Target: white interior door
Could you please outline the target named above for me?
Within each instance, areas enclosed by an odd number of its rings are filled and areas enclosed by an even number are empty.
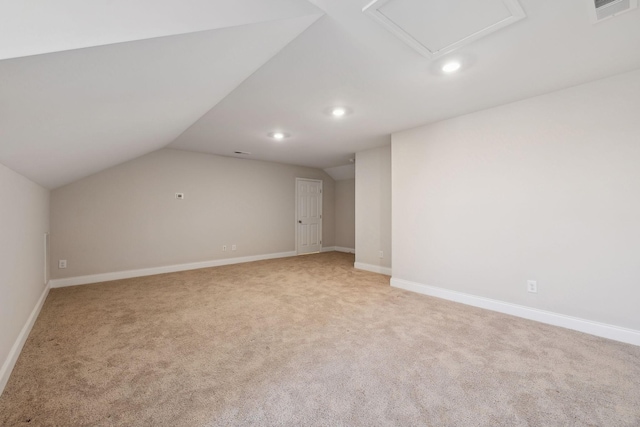
[[[296,178],[296,249],[298,254],[304,254],[320,252],[322,245],[322,181]]]

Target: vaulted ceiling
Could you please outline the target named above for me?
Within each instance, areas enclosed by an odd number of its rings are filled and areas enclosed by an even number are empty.
[[[640,68],[640,13],[639,9],[594,25],[589,18],[588,0],[520,0],[526,18],[439,58],[428,58],[418,53],[361,11],[369,0],[139,0],[135,2],[100,0],[76,0],[13,2],[0,0],[0,162],[51,189],[163,147],[234,156],[235,151],[251,152],[250,158],[325,168],[347,165],[354,152],[386,144],[393,132]],[[439,70],[443,62],[456,57],[464,65],[458,73],[446,75]],[[338,120],[326,112],[333,106],[347,106],[350,114]],[[472,25],[446,11],[450,25]],[[267,136],[276,130],[290,135],[280,142]],[[431,0],[436,10],[452,0]],[[456,0],[462,14],[467,0]]]

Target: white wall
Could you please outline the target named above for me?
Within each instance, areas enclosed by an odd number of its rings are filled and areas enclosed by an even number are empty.
[[[0,394],[17,357],[17,352],[11,353],[12,348],[19,339],[20,334],[45,289],[45,263],[44,234],[49,231],[49,191],[32,182],[23,176],[0,164],[0,367]]]
[[[340,248],[355,249],[355,179],[335,180],[335,245]]]
[[[387,274],[391,274],[391,149],[390,145],[356,153],[356,210],[355,214],[356,222],[355,236],[356,244],[356,267]],[[379,251],[383,251],[383,258],[379,258]]]
[[[334,181],[324,171],[275,163],[240,159],[168,149],[163,149],[112,168],[53,191],[51,203],[52,278],[63,278],[215,260],[295,251],[295,177],[323,179],[323,246],[334,246]],[[58,259],[68,260],[68,269],[57,269]],[[185,200],[175,200],[175,192],[185,192]],[[232,244],[237,245],[237,251],[231,251]],[[223,244],[228,246],[227,252],[222,251]]]
[[[396,278],[633,329],[640,329],[640,70],[622,75],[395,134],[392,139],[393,161],[393,274]],[[528,279],[538,280],[538,294],[527,293],[525,286]]]

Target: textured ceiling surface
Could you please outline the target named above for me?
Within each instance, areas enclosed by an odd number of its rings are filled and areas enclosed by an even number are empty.
[[[440,58],[429,59],[417,53],[361,11],[368,0],[214,0],[118,2],[103,1],[88,3],[74,0],[52,3],[39,0],[19,8],[16,3],[0,2],[0,59],[0,81],[0,162],[46,187],[54,188],[165,146],[233,157],[233,151],[251,151],[251,158],[323,168],[347,165],[354,152],[387,144],[393,132],[495,106],[640,68],[640,9],[594,25],[585,1],[521,0],[526,18]],[[442,63],[455,58],[463,63],[460,72],[445,76],[440,70]],[[350,113],[338,120],[327,113],[332,106],[347,106]],[[277,130],[290,136],[277,142],[266,135]]]

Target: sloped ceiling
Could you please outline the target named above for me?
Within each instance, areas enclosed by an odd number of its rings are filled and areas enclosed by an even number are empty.
[[[20,1],[0,0],[0,59],[5,59],[89,47],[230,27],[318,13],[318,9],[306,1],[300,0],[131,0],[36,0]]]
[[[146,0],[131,2],[108,0],[78,0],[15,2],[0,1],[0,58],[13,58],[0,60],[0,162],[51,189],[165,146],[229,156],[236,150],[252,152],[250,158],[324,168],[346,165],[355,152],[389,143],[390,133],[640,68],[640,9],[595,25],[591,23],[586,1],[520,0],[527,18],[440,58],[428,59],[413,50],[361,12],[369,0]],[[464,67],[454,75],[442,75],[440,65],[453,57],[462,61]],[[339,105],[350,107],[350,114],[338,120],[326,113],[328,108]],[[266,135],[276,130],[291,136],[278,143]]]
[[[318,18],[318,13],[300,17],[180,35],[4,60],[0,65],[0,162],[46,187],[55,188],[101,170],[166,146],[182,132]]]
[[[330,168],[324,169],[326,173],[328,173],[333,179],[337,181],[342,180],[355,179],[355,164],[351,163],[350,164],[338,166]]]
[[[525,19],[437,60],[430,60],[416,52],[365,15],[361,9],[368,1],[342,0],[325,0],[323,6],[327,14],[261,68],[172,143],[169,147],[231,156],[235,150],[251,152],[253,158],[324,168],[347,164],[354,152],[388,143],[390,133],[560,89],[640,67],[640,9],[594,26],[590,21],[586,1],[521,0],[527,15]],[[450,58],[459,58],[463,64],[461,72],[444,76],[439,67]],[[353,109],[352,114],[337,120],[325,114],[325,109],[335,105],[345,105]],[[275,130],[292,134],[282,141],[275,141],[266,135]]]

